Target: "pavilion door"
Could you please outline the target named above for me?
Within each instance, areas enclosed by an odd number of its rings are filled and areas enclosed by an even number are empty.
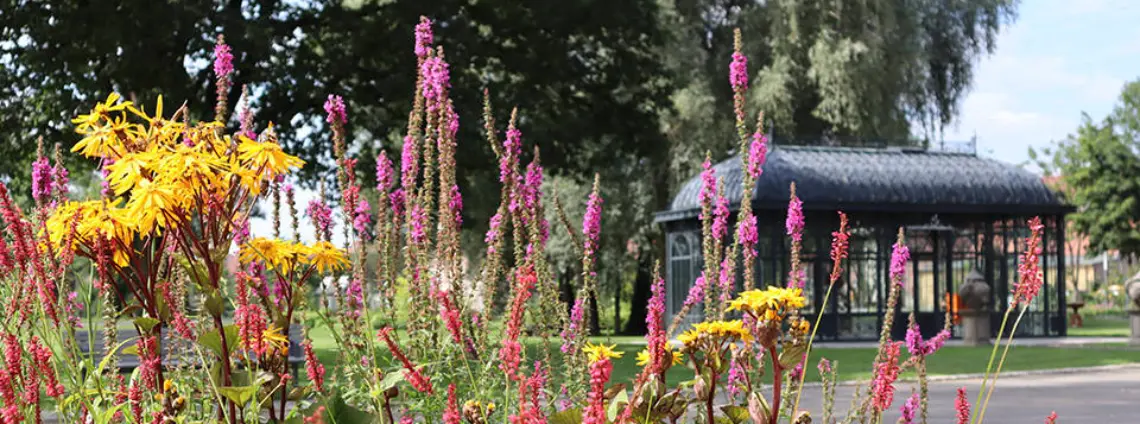
[[[909,325],[909,315],[913,313],[924,337],[931,337],[941,329],[945,320],[943,300],[948,291],[951,279],[950,254],[947,244],[953,237],[953,233],[947,229],[938,228],[934,229],[912,229],[906,232],[907,242],[911,258],[900,295],[895,322],[892,328],[892,337],[898,340],[903,339]]]

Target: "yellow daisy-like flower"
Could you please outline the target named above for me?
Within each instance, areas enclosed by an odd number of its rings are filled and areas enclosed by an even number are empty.
[[[137,153],[128,153],[119,158],[112,164],[106,166],[108,173],[106,178],[109,185],[113,188],[116,195],[120,195],[133,188],[146,178],[144,174],[150,169],[152,161],[158,157],[157,153],[150,149],[149,151]]]
[[[298,253],[297,245],[283,240],[262,238],[261,237],[250,240],[242,246],[239,255],[239,259],[242,263],[263,262],[277,269],[286,268],[291,268],[292,264],[298,257]]]
[[[296,157],[284,153],[280,145],[275,143],[254,141],[243,135],[239,137],[238,151],[240,160],[246,163],[248,168],[256,171],[265,176],[272,176],[286,173],[290,168],[303,166],[304,161]]]
[[[671,357],[672,365],[680,365],[683,361],[684,355],[679,351],[673,350],[666,342],[665,350]],[[648,347],[637,354],[637,365],[643,367],[649,364],[650,357]]]
[[[129,221],[139,233],[144,235],[152,232],[156,227],[161,229],[167,226],[167,213],[173,212],[181,203],[179,198],[172,189],[163,185],[146,180],[141,180],[131,194],[131,198],[126,207]]]
[[[323,273],[329,270],[335,271],[343,269],[349,265],[348,260],[343,249],[339,249],[329,242],[325,241],[321,241],[308,248],[307,256],[303,261],[312,266],[316,267],[318,272]]]
[[[289,340],[287,336],[283,335],[280,329],[276,326],[271,326],[265,330],[262,335],[262,341],[271,347],[283,354],[287,351],[289,344]]]
[[[582,351],[586,353],[590,363],[595,363],[605,359],[614,359],[619,358],[624,354],[621,352],[615,351],[616,345],[609,345],[601,344],[595,345],[588,342]]]
[[[690,332],[694,332],[698,335],[707,335],[719,339],[752,341],[752,336],[741,320],[733,320],[731,321],[711,321],[695,324]]]
[[[729,310],[743,311],[750,313],[759,318],[770,321],[779,321],[786,314],[792,310],[801,308],[805,306],[806,302],[801,288],[787,288],[771,286],[764,290],[751,290],[743,292],[729,304]]]
[[[698,340],[701,333],[693,329],[691,329],[678,336],[678,340],[685,346],[689,346],[693,344]]]

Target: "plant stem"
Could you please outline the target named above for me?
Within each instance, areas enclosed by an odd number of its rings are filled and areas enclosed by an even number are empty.
[[[782,381],[783,367],[773,347],[768,349],[770,355],[773,360],[773,398],[771,406],[771,410],[768,419],[768,424],[774,424],[778,423],[782,392]]]
[[[976,406],[982,403],[983,399],[983,393],[985,392],[992,368],[994,360],[1006,326],[1010,313],[1013,309],[1007,308],[1000,325],[997,340],[992,349],[991,353],[979,392],[976,400],[974,404]],[[980,423],[977,421],[974,418],[982,414],[975,409],[976,415],[971,417],[970,424]]]
[[[812,328],[811,334],[809,338],[807,348],[804,354],[805,365],[807,359],[810,355],[813,345],[815,336],[819,326],[823,314],[828,304],[834,284],[830,284],[825,294],[825,296]],[[804,380],[806,376],[806,371],[801,373],[799,381],[799,386],[801,389],[797,391],[793,406],[792,415],[789,422],[795,421],[795,415],[798,410],[800,402]]]
[[[1022,307],[1022,308],[1018,315],[1011,330],[996,369],[984,402],[979,410],[979,414],[977,423],[980,424],[983,422],[985,411],[988,405],[990,399],[995,389],[996,380],[1000,372],[1012,343],[1013,338],[1017,328],[1028,307]]]

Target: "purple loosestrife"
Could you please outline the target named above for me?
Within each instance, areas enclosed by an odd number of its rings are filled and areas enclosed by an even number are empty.
[[[381,193],[388,193],[392,188],[394,181],[394,173],[393,164],[386,154],[382,153],[377,156],[376,173],[377,184],[376,189]]]
[[[318,199],[311,200],[306,210],[306,214],[312,221],[315,227],[316,235],[317,240],[330,241],[332,228],[332,212],[331,208]]]
[[[1042,273],[1040,269],[1041,239],[1042,232],[1044,227],[1039,217],[1034,217],[1027,222],[1031,233],[1026,242],[1026,247],[1020,258],[1018,265],[1019,280],[1014,290],[1013,306],[1021,305],[1028,306],[1039,292],[1043,283]]]
[[[910,258],[909,250],[907,246],[900,241],[893,246],[889,269],[890,277],[891,281],[900,286],[904,283],[904,278],[906,271],[906,265]]]
[[[599,240],[603,200],[598,193],[597,186],[595,183],[595,188],[590,195],[587,204],[587,208],[583,220],[582,232],[584,237],[584,255],[592,259],[597,251]]]
[[[687,309],[699,302],[703,299],[707,288],[707,280],[703,272],[695,281],[688,294],[684,302],[684,309]]]
[[[766,136],[758,129],[752,136],[752,142],[750,143],[747,167],[747,171],[754,181],[760,178],[763,171],[762,166],[766,161],[768,149],[767,145],[768,141]]]
[[[32,165],[32,195],[37,204],[45,205],[49,202],[52,195],[53,183],[53,171],[48,159],[41,155]]]
[[[485,236],[484,241],[487,246],[487,251],[488,255],[495,253],[495,247],[502,232],[501,227],[503,218],[501,214],[497,213],[492,216],[489,222],[489,228]]]
[[[732,54],[732,60],[730,64],[730,83],[734,91],[739,90],[746,90],[748,87],[749,80],[747,68],[747,57],[738,51]]]
[[[665,347],[668,342],[664,327],[665,301],[665,287],[663,278],[658,277],[651,287],[651,297],[647,306],[647,316],[646,320],[647,328],[647,346],[650,357],[651,372],[656,373],[664,372],[665,366]]]
[[[913,424],[917,412],[920,404],[919,393],[913,393],[900,408],[900,415],[899,424]]]
[[[885,410],[889,409],[893,402],[894,392],[895,391],[894,384],[898,377],[900,371],[899,360],[900,348],[903,342],[888,342],[884,347],[883,356],[883,360],[876,364],[874,375],[871,385],[872,395],[872,402],[877,414],[881,414]]]
[[[427,213],[419,203],[411,205],[411,219],[409,231],[413,242],[417,244],[422,244],[427,241],[426,224],[427,218]]]
[[[505,184],[509,184],[516,169],[521,151],[522,140],[521,139],[521,132],[512,124],[508,129],[503,143],[503,147],[499,162],[500,175],[499,182]]]
[[[712,207],[717,194],[717,189],[715,171],[711,164],[711,160],[706,158],[702,165],[703,169],[701,176],[702,183],[698,198],[702,208],[700,219],[704,221],[712,218],[706,214],[711,213]]]
[[[415,28],[415,43],[414,52],[417,57],[421,59],[428,55],[433,41],[432,22],[427,17],[421,16],[420,21]]]
[[[449,65],[439,56],[425,59],[421,69],[421,74],[423,83],[422,88],[423,95],[427,102],[428,110],[437,110],[444,99],[447,89],[450,88]]]
[[[213,65],[215,75],[219,78],[229,77],[233,70],[233,57],[231,49],[224,41],[223,37],[219,35],[214,51],[215,59]]]
[[[341,96],[330,94],[324,104],[324,109],[326,112],[326,122],[335,125],[344,125],[347,121],[346,108],[343,100]]]
[[[802,209],[802,201],[793,193],[789,201],[788,205],[786,221],[786,234],[795,242],[802,242],[803,233],[805,225],[804,217]]]
[[[747,254],[756,255],[756,246],[758,242],[758,235],[757,220],[755,215],[749,214],[739,223],[737,236],[740,242],[745,247]]]
[[[368,239],[368,229],[371,224],[371,211],[369,202],[365,198],[361,197],[357,201],[354,213],[353,226],[359,236],[366,240]]]
[[[712,226],[712,230],[713,236],[719,243],[723,243],[724,239],[728,233],[728,222],[729,214],[728,199],[722,194],[724,190],[720,190],[717,195],[713,214],[714,218]]]
[[[449,208],[454,214],[454,221],[457,228],[462,225],[462,221],[463,199],[460,191],[458,185],[452,185],[450,192]]]
[[[562,331],[561,336],[563,340],[561,351],[565,354],[569,354],[574,351],[575,344],[577,338],[579,323],[583,321],[584,307],[584,297],[580,296],[575,299],[572,307],[567,328]]]

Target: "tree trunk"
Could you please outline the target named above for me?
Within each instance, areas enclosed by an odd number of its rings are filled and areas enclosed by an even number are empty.
[[[631,300],[629,318],[621,334],[630,335],[643,335],[647,332],[646,319],[648,302],[651,295],[652,277],[652,255],[643,251],[639,256],[637,264],[637,270],[633,286],[633,291]]]
[[[590,313],[589,316],[589,335],[600,335],[599,313],[598,300],[594,292],[589,294],[588,304]]]

